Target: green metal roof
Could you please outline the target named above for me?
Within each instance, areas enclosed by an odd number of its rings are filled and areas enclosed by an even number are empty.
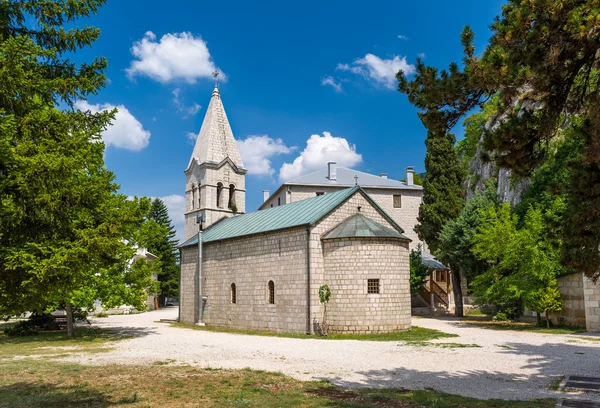
[[[335,192],[326,194],[284,205],[223,219],[211,226],[203,232],[203,242],[209,242],[240,237],[312,224],[320,219],[361,188],[357,186]],[[194,246],[199,242],[196,235],[183,243],[180,247]]]
[[[398,239],[409,240],[409,238],[390,228],[384,226],[370,219],[359,213],[357,213],[344,221],[325,234],[321,239],[351,238],[366,237],[394,238]]]

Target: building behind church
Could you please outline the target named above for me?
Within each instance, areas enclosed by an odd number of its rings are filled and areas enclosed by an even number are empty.
[[[387,174],[374,175],[348,168],[338,166],[336,162],[329,162],[327,166],[319,170],[284,183],[270,196],[268,190],[263,191],[263,203],[259,209],[263,209],[287,204],[312,197],[337,191],[359,184],[404,230],[406,235],[412,240],[411,248],[419,245],[426,247],[413,229],[417,224],[417,217],[423,194],[423,187],[414,184],[414,170],[412,166],[406,168],[405,181],[400,181],[388,178]]]

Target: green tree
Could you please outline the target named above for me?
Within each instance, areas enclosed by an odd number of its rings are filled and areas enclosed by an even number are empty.
[[[520,305],[524,305],[536,312],[547,311],[548,303],[541,302],[540,297],[549,297],[551,287],[556,284],[556,278],[565,271],[560,261],[561,248],[549,238],[547,226],[544,218],[553,216],[553,211],[562,211],[564,204],[559,198],[553,208],[543,212],[540,208],[529,207],[521,227],[517,215],[511,213],[510,205],[506,203],[497,208],[493,207],[481,211],[484,219],[473,238],[473,253],[482,260],[488,263],[490,269],[474,278],[472,287],[479,303],[490,303],[500,306],[501,310],[514,317],[518,317]]]
[[[401,90],[417,95],[415,106],[423,108],[425,102],[428,110],[434,109],[444,113],[442,128],[451,129],[458,119],[496,95],[499,99],[497,119],[493,127],[484,133],[482,149],[499,166],[511,170],[514,177],[526,177],[547,158],[549,144],[568,122],[583,121],[579,129],[584,143],[580,158],[573,165],[568,215],[565,219],[564,241],[565,245],[564,261],[594,279],[600,277],[600,232],[599,202],[600,180],[600,30],[600,0],[509,0],[492,25],[492,35],[485,50],[477,56],[473,44],[474,34],[467,26],[461,36],[464,53],[462,69],[454,62],[438,76],[435,68],[425,66],[418,60],[416,79],[409,83],[399,74]]]
[[[526,298],[526,304],[530,309],[539,313],[544,312],[546,319],[546,326],[550,329],[550,321],[548,313],[551,312],[557,312],[562,310],[562,300],[557,281],[553,279],[545,286],[540,287],[538,290],[535,290],[528,294]]]
[[[177,246],[178,242],[175,238],[176,233],[168,214],[168,209],[161,199],[155,198],[152,202],[149,218],[162,227],[162,233],[157,236],[154,240],[147,245],[148,250],[159,257],[161,264],[161,273],[157,276],[160,283],[160,293],[162,297],[173,297],[178,296],[179,284],[178,251]]]
[[[440,240],[439,257],[440,261],[447,265],[452,269],[453,273],[460,273],[467,278],[468,282],[488,270],[488,266],[487,262],[481,260],[473,254],[473,238],[484,221],[482,211],[498,206],[498,200],[495,183],[489,181],[484,191],[477,194],[471,199],[465,205],[457,218],[446,223],[443,229]]]
[[[410,285],[411,295],[417,295],[424,285],[426,280],[430,273],[428,266],[423,263],[422,258],[422,249],[420,245],[415,249],[411,250],[409,257],[410,269]]]
[[[460,116],[460,113],[437,109],[444,101],[443,92],[457,86],[447,80],[453,76],[444,71],[438,75],[437,70],[425,67],[419,59],[417,66],[417,72],[413,81],[408,81],[401,70],[397,75],[399,82],[399,90],[407,95],[410,102],[422,111],[418,114],[427,131],[425,165],[425,177],[423,181],[423,201],[419,208],[418,225],[414,228],[420,239],[426,243],[435,255],[439,246],[440,235],[445,224],[457,217],[464,203],[463,192],[463,172],[458,159],[455,147],[455,137],[450,131]],[[460,273],[452,273],[452,279],[455,302],[455,316],[463,316],[462,294]],[[458,68],[452,66],[452,73]],[[429,89],[429,84],[435,84]]]
[[[92,298],[100,294],[100,286],[126,290],[129,284],[132,303],[141,298],[143,291],[130,287],[135,282],[147,283],[150,270],[130,263],[134,251],[135,233],[149,210],[149,200],[130,200],[119,194],[114,175],[104,167],[101,134],[114,118],[114,111],[94,114],[73,109],[74,102],[96,92],[107,83],[103,71],[107,61],[100,57],[89,63],[72,63],[72,53],[93,43],[99,35],[99,30],[92,27],[63,29],[63,25],[72,25],[78,19],[95,13],[104,0],[15,1],[0,1],[0,315],[18,314],[27,311],[44,311],[64,304],[68,314],[68,335],[74,336],[72,321],[73,306],[88,306]],[[63,103],[68,109],[60,110],[55,107]],[[122,279],[108,279],[109,274]]]
[[[320,303],[322,303],[324,307],[322,325],[324,334],[327,335],[328,331],[327,323],[326,319],[327,317],[326,312],[327,314],[327,305],[331,296],[331,291],[328,285],[321,285],[318,292],[319,296]]]

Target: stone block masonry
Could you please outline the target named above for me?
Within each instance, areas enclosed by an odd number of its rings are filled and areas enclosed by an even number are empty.
[[[373,333],[390,332],[409,328],[411,324],[411,308],[408,269],[408,243],[396,240],[388,240],[364,238],[358,239],[348,239],[325,240],[323,247],[325,263],[325,271],[323,280],[330,287],[332,294],[327,310],[326,322],[331,333]],[[377,279],[379,284],[379,294],[369,294],[367,290],[368,279]]]
[[[323,320],[322,307],[319,301],[318,288],[326,283],[332,290],[327,319],[331,332],[360,333],[382,333],[410,328],[410,306],[408,240],[384,238],[347,238],[322,241],[324,234],[358,212],[380,224],[393,229],[395,225],[360,192],[357,192],[311,227],[304,226],[203,244],[202,288],[205,301],[202,320],[210,325],[279,332],[298,333],[314,330],[313,319]],[[181,268],[181,322],[192,323],[198,322],[197,247],[182,248]],[[379,279],[380,294],[367,294],[367,279]],[[274,283],[274,303],[270,302],[269,281]],[[307,307],[307,290],[310,290],[310,316]],[[308,269],[310,251],[310,288],[308,288]]]
[[[583,280],[583,289],[585,304],[586,329],[590,332],[600,332],[600,283],[594,283],[591,279],[584,277]]]
[[[296,229],[204,244],[203,261],[203,293],[206,298],[203,321],[212,325],[279,332],[304,333],[306,329],[306,261],[307,233],[305,227]],[[196,268],[197,248],[184,248],[182,261],[182,321],[189,323],[197,322],[197,315],[189,311],[190,307],[197,307],[197,302],[188,300],[196,290],[194,277],[197,272]],[[273,280],[275,291],[275,304],[269,304],[268,282]],[[236,303],[232,303],[232,284],[235,284],[236,296]]]

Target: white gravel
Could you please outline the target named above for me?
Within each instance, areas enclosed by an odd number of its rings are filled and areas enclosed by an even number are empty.
[[[130,331],[138,337],[115,343],[115,350],[105,353],[70,357],[69,360],[87,364],[150,364],[159,361],[213,368],[238,369],[247,368],[280,372],[301,380],[325,379],[344,387],[399,387],[411,389],[433,388],[440,391],[483,399],[495,398],[524,400],[534,398],[558,398],[567,397],[564,393],[548,390],[549,383],[558,380],[564,375],[583,375],[600,377],[600,336],[585,335],[554,335],[509,331],[497,331],[470,326],[452,319],[415,318],[412,325],[456,333],[461,337],[437,340],[443,342],[478,344],[479,348],[444,348],[429,346],[408,346],[398,342],[383,342],[340,340],[296,339],[208,332],[174,327],[166,323],[157,323],[162,318],[177,318],[177,307],[135,315],[125,315],[93,320],[93,325]],[[600,395],[586,393],[568,397],[600,400]],[[589,342],[585,337],[598,340]]]

